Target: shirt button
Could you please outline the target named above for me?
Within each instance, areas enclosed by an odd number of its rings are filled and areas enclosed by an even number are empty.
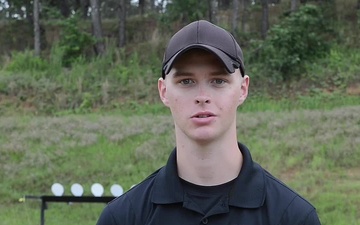
[[[205,219],[202,219],[202,224],[207,224],[208,223],[208,219],[207,218],[203,218]]]

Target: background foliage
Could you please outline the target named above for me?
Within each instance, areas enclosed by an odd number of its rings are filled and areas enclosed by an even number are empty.
[[[279,74],[283,80],[289,80],[301,77],[306,70],[305,63],[314,61],[325,56],[329,51],[332,39],[335,35],[331,32],[331,27],[322,14],[322,8],[311,5],[307,5],[300,8],[298,12],[289,14],[282,19],[280,23],[273,26],[269,31],[268,38],[264,41],[262,49],[260,51],[261,56],[253,60],[260,60],[265,63],[267,69],[274,75]]]
[[[168,154],[174,146],[173,127],[169,111],[159,102],[156,82],[161,73],[161,62],[166,43],[171,35],[183,25],[196,19],[210,19],[210,14],[215,13],[216,24],[230,30],[243,48],[246,70],[251,78],[250,95],[238,113],[239,140],[251,149],[254,159],[312,202],[317,208],[323,225],[356,225],[360,223],[359,145],[360,65],[359,37],[360,33],[360,0],[341,0],[324,1],[308,0],[306,4],[298,2],[298,10],[290,11],[290,0],[268,0],[269,18],[263,16],[266,8],[259,1],[239,0],[238,15],[234,10],[234,1],[218,0],[215,10],[207,1],[182,0],[162,1],[126,1],[126,46],[119,47],[120,26],[119,5],[121,1],[101,0],[101,13],[106,53],[100,56],[95,54],[91,15],[87,0],[41,0],[41,56],[34,57],[33,40],[32,1],[20,0],[0,1],[0,224],[39,224],[39,205],[37,201],[17,202],[24,194],[49,195],[52,182],[64,183],[68,195],[71,183],[79,182],[84,185],[86,195],[90,195],[90,184],[100,181],[105,187],[105,194],[110,195],[109,188],[112,183],[120,183],[126,190],[165,163]],[[94,224],[103,206],[87,204],[50,204],[46,214],[47,224]],[[265,39],[261,38],[262,22],[267,18],[270,26]]]
[[[185,6],[183,2],[174,1],[166,12],[157,17],[152,13],[146,15],[129,17],[127,25],[130,43],[124,48],[118,48],[114,36],[116,24],[109,20],[104,21],[104,31],[106,35],[107,51],[102,57],[94,55],[93,49],[94,39],[91,35],[91,24],[76,14],[71,17],[64,18],[52,8],[46,8],[44,26],[47,31],[48,46],[41,57],[33,57],[32,50],[14,51],[1,57],[0,94],[4,100],[0,101],[1,113],[11,113],[14,109],[25,112],[53,114],[59,111],[69,111],[78,113],[96,110],[122,108],[137,102],[141,104],[148,103],[159,103],[155,83],[161,71],[161,60],[167,38],[182,24],[195,18],[182,17],[176,13],[180,8]],[[358,62],[359,58],[358,42],[354,41],[359,26],[356,21],[339,20],[329,19],[326,9],[328,5],[309,4],[300,7],[297,12],[280,11],[273,15],[271,21],[278,21],[271,27],[265,40],[258,39],[258,35],[250,33],[240,35],[239,39],[244,51],[246,68],[252,79],[251,95],[268,95],[274,98],[284,95],[295,98],[301,95],[322,92],[329,92],[358,94],[359,70]],[[207,15],[208,5],[194,2],[187,12],[196,14],[201,18]],[[273,6],[273,10],[279,10],[286,4]],[[252,13],[254,17],[259,9],[253,6]],[[172,20],[162,20],[167,16],[174,16]],[[226,27],[225,20],[220,20],[220,25]],[[18,22],[8,24],[17,27]],[[204,14],[197,13],[198,9]],[[355,24],[357,29],[352,29]]]

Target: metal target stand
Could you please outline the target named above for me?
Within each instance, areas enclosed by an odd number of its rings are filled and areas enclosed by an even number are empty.
[[[22,198],[19,199],[20,202],[24,202],[29,199],[30,200],[41,200],[40,215],[40,225],[45,225],[45,210],[49,208],[47,203],[51,202],[60,203],[58,202],[69,203],[75,203],[73,202],[82,203],[107,203],[111,201],[124,192],[119,184],[118,186],[122,189],[114,190],[116,191],[111,190],[114,196],[102,196],[103,190],[92,190],[94,196],[80,196],[78,195],[82,195],[83,190],[75,190],[74,192],[72,188],[73,193],[79,196],[75,196],[66,195],[62,196],[63,192],[63,187],[61,186],[62,190],[52,190],[55,196],[47,195],[38,196],[30,195],[26,195]],[[97,187],[100,185],[96,183]],[[60,185],[57,182],[56,185]]]
[[[47,203],[52,202],[58,202],[71,203],[75,202],[82,203],[107,203],[111,201],[117,197],[109,196],[96,197],[92,196],[82,196],[78,197],[74,196],[50,196],[46,195],[42,196],[37,196],[25,195],[23,199],[25,202],[25,199],[39,200],[41,201],[40,216],[40,225],[45,225],[45,210],[48,209]]]

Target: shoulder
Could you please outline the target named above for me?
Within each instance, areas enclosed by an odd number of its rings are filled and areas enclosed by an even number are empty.
[[[239,143],[239,148],[243,154],[244,160],[242,169],[238,179],[237,190],[241,190],[246,194],[240,195],[241,199],[236,199],[236,205],[241,206],[250,206],[254,208],[259,207],[258,216],[263,215],[269,222],[269,224],[284,225],[320,225],[320,223],[314,206],[308,201],[281,181],[272,175],[258,164],[252,160],[250,152],[245,145]],[[247,204],[243,205],[245,201]]]
[[[135,214],[140,211],[142,215],[146,215],[146,211],[150,211],[151,201],[151,194],[153,187],[154,181],[156,176],[161,169],[159,169],[144,180],[140,183],[133,187],[122,195],[109,202],[102,212],[98,221],[97,225],[108,225],[131,224],[141,224],[142,218]]]
[[[271,212],[270,215],[274,216],[280,219],[280,225],[284,224],[318,225],[320,225],[319,219],[318,219],[315,207],[311,203],[289,187],[281,181],[273,176],[269,172],[265,171],[266,194],[265,203],[267,207]]]

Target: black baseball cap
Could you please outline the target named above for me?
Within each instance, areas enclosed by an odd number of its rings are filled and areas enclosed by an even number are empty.
[[[207,50],[217,55],[224,64],[226,69],[229,73],[233,73],[238,67],[240,70],[243,77],[245,74],[245,70],[243,60],[243,54],[239,45],[233,36],[228,31],[205,20],[198,20],[187,25],[174,34],[170,40],[166,49],[163,60],[162,75],[163,79],[168,74],[172,67],[175,60],[185,52],[191,49],[198,48]]]

